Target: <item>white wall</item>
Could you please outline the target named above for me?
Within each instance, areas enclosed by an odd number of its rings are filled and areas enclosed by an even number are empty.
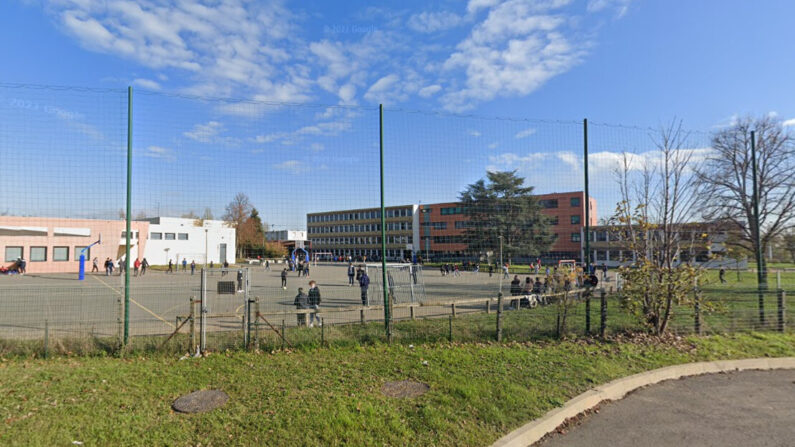
[[[226,226],[223,221],[211,220],[204,220],[204,226],[195,226],[196,219],[160,217],[147,219],[150,223],[149,233],[144,255],[151,265],[164,265],[168,263],[169,258],[179,265],[184,257],[189,265],[194,259],[197,264],[205,264],[205,250],[207,254],[207,263],[212,261],[217,265],[222,264],[224,260],[220,258],[220,250],[221,244],[226,244],[226,259],[231,265],[235,260],[235,229]],[[163,238],[159,240],[150,238],[152,233],[161,233]],[[166,233],[175,233],[175,240],[166,240]],[[180,233],[189,235],[187,240],[179,240]]]

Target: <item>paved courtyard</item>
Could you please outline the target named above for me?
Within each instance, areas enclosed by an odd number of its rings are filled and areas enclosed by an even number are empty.
[[[46,324],[52,336],[85,334],[110,335],[118,334],[123,317],[124,276],[87,273],[85,281],[78,281],[76,274],[37,274],[22,276],[0,276],[0,337],[23,338],[41,338]],[[349,287],[345,264],[325,264],[312,267],[310,277],[298,277],[296,272],[289,272],[287,291],[281,288],[280,274],[283,264],[275,264],[268,272],[261,266],[249,266],[250,278],[249,296],[258,298],[261,313],[285,312],[294,309],[293,300],[300,286],[307,292],[309,279],[317,281],[322,294],[322,310],[326,310],[324,317],[329,323],[357,322],[361,318],[358,309],[350,312],[330,312],[335,309],[361,305],[360,292],[358,285]],[[200,296],[200,274],[180,271],[173,274],[149,270],[145,276],[130,279],[130,335],[163,334],[174,330],[177,316],[187,315],[190,309],[189,300]],[[484,303],[458,306],[457,312],[484,311],[486,298],[497,297],[500,279],[498,274],[462,272],[460,276],[442,276],[437,269],[426,269],[419,279],[424,285],[424,300],[443,301],[483,298]],[[208,306],[211,314],[238,315],[211,319],[215,329],[240,328],[245,299],[242,293],[220,295],[216,293],[218,281],[236,281],[236,271],[232,270],[224,277],[218,271],[208,276]],[[383,304],[378,274],[371,270],[370,305]],[[417,309],[417,316],[443,315],[450,312],[449,307],[429,306]],[[383,310],[366,311],[366,319],[382,319]],[[395,309],[395,318],[408,318],[409,309]],[[418,286],[414,291],[417,300],[423,299],[422,288]],[[404,285],[400,296],[410,297],[408,286]],[[503,290],[507,292],[510,280],[503,280]],[[295,318],[286,318],[287,324],[293,324]]]

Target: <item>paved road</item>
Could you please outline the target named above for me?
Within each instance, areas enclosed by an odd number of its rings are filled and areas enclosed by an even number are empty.
[[[678,447],[695,446],[795,446],[795,370],[752,371],[707,375],[666,382],[643,389],[629,395],[625,399],[602,406],[600,412],[589,417],[580,425],[564,435],[556,435],[541,444],[545,447],[560,446],[674,446]]]

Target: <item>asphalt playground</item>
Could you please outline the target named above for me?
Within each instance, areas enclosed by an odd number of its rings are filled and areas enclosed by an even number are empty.
[[[119,335],[123,317],[124,275],[86,274],[85,280],[79,281],[76,274],[37,274],[0,276],[0,338],[42,338],[46,327],[50,337],[90,334],[100,336]],[[262,266],[247,266],[249,278],[249,296],[258,300],[260,313],[271,314],[294,310],[293,300],[300,286],[307,292],[310,279],[317,281],[322,296],[321,313],[325,321],[334,324],[360,321],[361,292],[357,285],[349,286],[345,263],[312,266],[309,277],[298,276],[297,272],[289,272],[286,290],[282,288],[280,274],[284,264],[273,264],[269,272]],[[191,299],[199,299],[201,286],[199,269],[191,276],[190,269],[169,274],[151,269],[143,276],[130,278],[130,335],[151,335],[171,333],[177,326],[177,317],[189,315]],[[431,268],[422,272],[420,283],[424,283],[424,295],[415,290],[426,301],[446,301],[484,298],[484,304],[462,304],[455,310],[460,313],[485,311],[485,299],[496,297],[500,286],[500,274],[462,272],[459,276],[442,276],[438,269]],[[245,293],[217,294],[218,281],[236,281],[237,269],[231,268],[227,276],[216,270],[208,274],[207,296],[211,330],[233,330],[240,327],[245,307]],[[450,314],[449,306],[424,306],[416,310],[415,317],[428,317]],[[370,305],[384,304],[379,281],[371,271]],[[364,312],[367,320],[383,319],[383,311],[378,308]],[[394,318],[409,318],[409,309],[395,309]],[[503,280],[503,290],[507,292],[510,280]],[[351,307],[356,310],[341,312],[335,310]],[[296,318],[285,318],[288,324],[294,324]]]

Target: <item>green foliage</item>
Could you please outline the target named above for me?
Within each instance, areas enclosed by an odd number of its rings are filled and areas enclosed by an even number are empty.
[[[467,187],[460,195],[459,199],[469,219],[468,227],[464,234],[471,254],[482,254],[489,252],[498,253],[500,248],[499,236],[503,237],[503,253],[507,260],[518,255],[535,255],[547,251],[554,241],[554,237],[550,232],[548,219],[541,211],[541,207],[538,201],[533,195],[533,187],[524,186],[524,179],[516,175],[516,170],[505,172],[487,172],[487,179],[481,179]]]

